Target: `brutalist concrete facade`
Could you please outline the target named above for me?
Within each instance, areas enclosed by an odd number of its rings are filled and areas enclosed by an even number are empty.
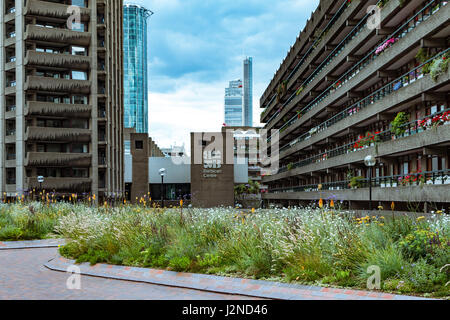
[[[215,133],[191,133],[191,185],[192,203],[194,207],[208,208],[222,206],[228,207],[234,205],[234,140],[232,132],[217,132]]]
[[[372,170],[375,207],[380,205],[388,209],[393,201],[399,210],[428,210],[448,209],[450,189],[450,122],[449,111],[450,71],[448,67],[450,26],[450,5],[445,1],[396,0],[382,1],[332,1],[322,0],[309,20],[261,98],[261,122],[266,123],[265,130],[278,129],[280,133],[280,169],[263,178],[263,183],[269,185],[269,193],[262,196],[268,203],[286,206],[310,204],[321,198],[351,209],[368,208],[369,170]],[[368,154],[377,157],[377,165],[371,169],[364,166],[364,159]],[[401,126],[395,131],[396,124]]]
[[[40,188],[36,176],[44,176],[43,190],[60,194],[75,193],[95,194],[97,198],[108,197],[120,197],[124,191],[123,164],[123,60],[122,52],[123,32],[123,1],[85,0],[84,7],[70,8],[72,1],[4,0],[0,4],[0,70],[1,74],[0,97],[0,193],[5,196],[21,195]],[[69,21],[74,23],[69,31]],[[77,15],[80,19],[78,26]]]

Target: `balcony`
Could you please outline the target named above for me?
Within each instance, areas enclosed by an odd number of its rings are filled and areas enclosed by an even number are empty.
[[[373,194],[373,201],[392,202],[450,202],[450,193],[448,192],[450,184],[450,170],[442,170],[411,174],[379,177],[372,178]],[[349,187],[350,181],[342,181],[327,183],[321,183],[322,187],[319,191],[319,184],[270,189],[268,193],[263,195],[263,199],[310,200],[328,199],[358,201],[367,201],[369,198],[369,179],[362,179],[359,181],[360,185],[357,189]]]
[[[44,115],[55,116],[72,117],[75,115],[79,118],[89,118],[91,115],[92,107],[91,105],[77,104],[60,104],[48,102],[39,102],[31,101],[27,103],[27,108],[24,115]]]
[[[72,68],[76,65],[77,70],[89,70],[91,61],[90,57],[84,56],[65,54],[59,54],[40,52],[29,50],[27,53],[25,61],[25,65],[34,66],[44,66],[53,67],[68,68]]]
[[[427,124],[420,126],[420,120],[404,125],[404,134],[400,136],[396,136],[389,130],[375,134],[378,153],[375,149],[375,142],[370,142],[364,145],[358,141],[318,154],[280,168],[277,173],[263,178],[265,183],[317,171],[325,171],[330,168],[337,167],[343,167],[349,164],[354,163],[362,162],[365,157],[370,154],[377,154],[378,157],[389,156],[394,156],[399,153],[416,152],[420,152],[424,148],[431,145],[445,145],[448,141],[450,134],[450,121],[443,122],[441,125],[435,125]],[[442,115],[450,110],[432,115],[434,117]]]
[[[330,136],[336,136],[345,129],[353,125],[354,126],[360,121],[365,121],[371,118],[376,119],[377,114],[387,111],[387,108],[393,108],[397,105],[421,95],[424,92],[428,92],[440,85],[422,73],[424,65],[442,56],[450,51],[450,49],[443,51],[426,62],[412,69],[403,75],[391,81],[373,93],[353,104],[317,126],[314,127],[309,131],[301,135],[287,144],[283,145],[280,149],[280,154],[281,158],[299,151],[308,146],[318,142]],[[280,129],[280,135],[281,139],[287,136],[286,132],[289,125],[293,125],[297,120],[288,123],[286,127]],[[448,81],[450,77],[450,70],[440,78],[444,81]]]
[[[91,32],[81,32],[64,29],[56,28],[51,28],[43,27],[35,25],[28,25],[25,35],[25,40],[30,40],[47,42],[54,43],[70,44],[74,45],[87,46],[90,44],[91,38]]]
[[[36,0],[28,0],[28,2],[24,12],[25,15],[30,15],[35,16],[55,18],[66,19],[72,14],[69,10],[68,12],[69,5],[62,4],[53,2],[40,1]],[[81,21],[89,21],[90,17],[91,10],[88,8],[80,8]]]
[[[90,142],[91,138],[91,130],[87,129],[65,128],[41,127],[28,127],[25,140],[32,141],[57,141],[80,142]]]
[[[81,178],[59,177],[44,177],[44,183],[42,183],[42,188],[48,190],[62,190],[71,192],[80,191],[85,191],[91,189],[92,179],[88,178]],[[29,177],[27,179],[28,189],[40,189],[41,187],[37,180],[37,177]]]
[[[429,1],[424,7],[407,21],[393,33],[388,38],[397,39],[398,44],[394,44],[395,49],[389,49],[389,54],[377,53],[377,49],[372,50],[360,60],[352,64],[339,78],[335,80],[324,90],[320,89],[321,93],[305,106],[298,111],[303,117],[301,122],[319,114],[321,110],[318,106],[330,105],[344,95],[356,85],[360,84],[367,80],[373,73],[373,69],[380,70],[388,64],[394,64],[399,61],[394,58],[405,58],[405,51],[409,54],[410,58],[414,56],[412,51],[407,51],[415,43],[421,39],[430,36],[438,26],[444,25],[450,9],[447,5],[446,1],[433,1]],[[317,74],[313,73],[302,85],[304,89],[300,94],[293,93],[287,100],[279,110],[275,112],[267,122],[266,128],[270,129],[286,116],[289,112],[293,112],[292,107],[307,98],[313,88],[317,88],[324,83],[323,77],[315,77],[320,74],[327,65],[319,66],[316,70]],[[440,9],[429,11],[433,5],[437,2]],[[290,124],[298,118],[294,116],[287,123]],[[386,42],[387,39],[380,41],[380,45]],[[310,111],[315,108],[318,111]],[[285,123],[282,128],[287,127]],[[374,62],[379,57],[383,57],[381,58]],[[332,55],[330,59],[335,58]]]
[[[29,152],[25,160],[25,166],[86,166],[90,166],[92,157],[92,155],[88,153],[63,153],[41,152]]]
[[[91,81],[85,80],[75,80],[69,79],[55,78],[32,76],[28,76],[25,85],[25,90],[45,91],[54,92],[60,92],[81,93],[86,94],[90,93]]]

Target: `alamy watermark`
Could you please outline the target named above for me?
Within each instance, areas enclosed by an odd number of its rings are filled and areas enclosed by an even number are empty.
[[[67,13],[70,14],[70,15],[67,21],[67,26],[69,30],[77,30],[81,28],[81,8],[78,6],[74,5],[67,7]]]
[[[72,265],[67,268],[66,272],[70,274],[70,275],[66,282],[66,288],[69,290],[81,290],[81,270],[78,266]]]
[[[380,290],[381,288],[381,269],[379,266],[373,265],[368,267],[367,272],[370,275],[367,281],[367,288],[370,290]]]
[[[367,9],[367,14],[372,14],[368,17],[367,22],[367,26],[370,30],[381,29],[381,8],[377,5],[369,5]]]

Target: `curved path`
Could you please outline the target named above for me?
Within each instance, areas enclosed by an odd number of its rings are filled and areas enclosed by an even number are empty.
[[[99,299],[142,300],[235,300],[246,299],[315,300],[414,300],[422,298],[366,291],[326,288],[314,286],[306,286],[254,280],[220,277],[219,276],[182,273],[160,270],[99,264],[92,266],[85,264],[76,265],[81,275],[81,290],[69,290],[66,285],[71,275],[65,271],[74,266],[74,261],[59,257],[57,247],[65,242],[58,240],[44,240],[42,241],[10,242],[0,242],[0,299],[13,299],[70,300],[74,299],[95,300]]]
[[[86,276],[81,276],[81,290],[68,290],[66,284],[69,274],[50,270],[43,266],[57,255],[57,247],[56,248],[22,249],[0,250],[0,300],[79,300],[113,300],[117,299],[124,300],[173,300],[224,300],[251,299],[243,296],[220,294],[195,290],[148,284]]]

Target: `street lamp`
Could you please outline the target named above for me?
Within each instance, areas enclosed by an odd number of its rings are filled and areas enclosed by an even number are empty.
[[[162,203],[161,207],[164,208],[164,177],[166,174],[166,170],[165,168],[161,168],[159,171],[159,173],[161,177],[161,203]]]
[[[42,188],[42,183],[44,182],[44,178],[43,176],[39,176],[38,175],[37,180],[40,185],[40,188],[41,192],[43,191]]]
[[[369,210],[372,211],[372,169],[376,164],[376,159],[374,156],[370,155],[364,159],[365,166],[366,165],[369,169]]]

